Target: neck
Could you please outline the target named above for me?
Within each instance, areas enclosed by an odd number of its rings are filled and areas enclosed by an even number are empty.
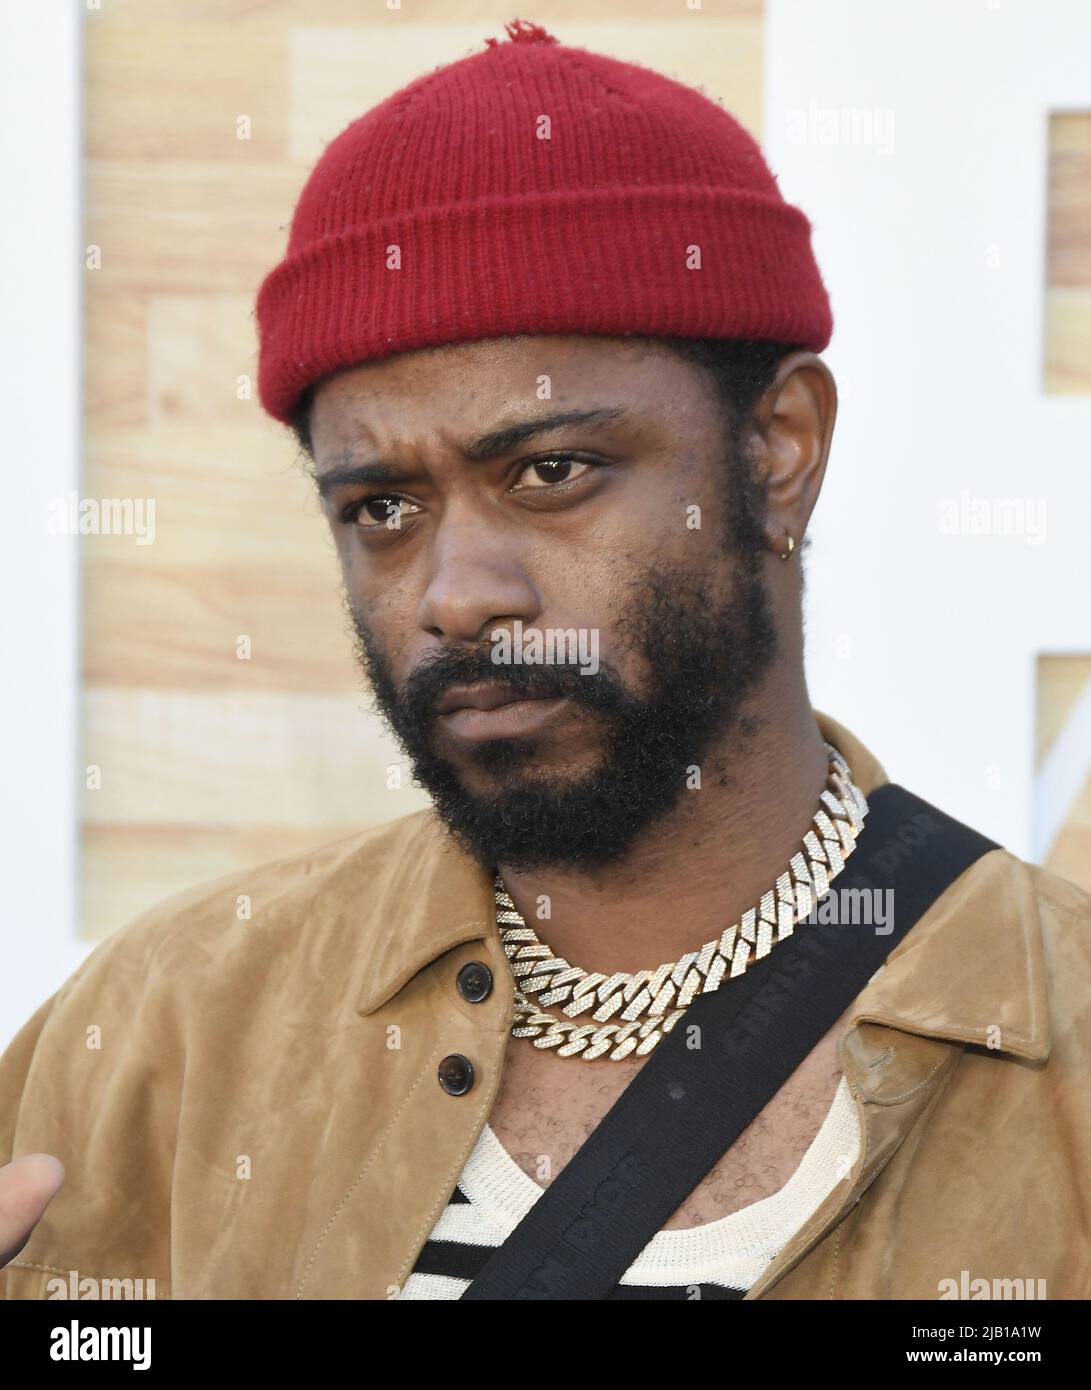
[[[736,729],[714,751],[720,757],[706,759],[701,789],[686,791],[674,811],[640,837],[623,860],[590,871],[546,867],[523,875],[499,869],[516,907],[554,953],[590,972],[638,971],[672,961],[720,934],[771,889],[808,830],[826,780],[828,757],[801,677],[792,692],[765,691],[759,707],[756,732],[741,740]],[[726,786],[707,770],[718,761],[728,773]],[[538,914],[542,895],[548,900],[548,918]]]

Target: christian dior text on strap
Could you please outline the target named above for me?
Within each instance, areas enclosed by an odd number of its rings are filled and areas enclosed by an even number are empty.
[[[803,922],[765,958],[742,975],[694,998],[680,1024],[660,1043],[596,1129],[466,1289],[462,1299],[594,1300],[606,1298],[634,1259],[838,1019],[933,902],[964,870],[997,845],[896,784],[885,784],[870,796],[868,824],[835,886],[842,902],[859,902],[871,892],[889,890],[890,913],[880,925],[849,925],[841,912]]]

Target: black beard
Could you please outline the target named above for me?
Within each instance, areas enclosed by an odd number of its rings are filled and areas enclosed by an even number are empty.
[[[410,760],[415,781],[430,793],[438,816],[481,864],[525,873],[545,866],[590,869],[622,860],[640,834],[676,807],[694,767],[727,779],[727,769],[702,765],[712,745],[734,729],[740,739],[754,730],[743,707],[776,656],[777,638],[770,600],[757,556],[745,555],[730,599],[715,599],[704,579],[679,568],[650,570],[635,585],[618,630],[621,641],[641,656],[651,686],[646,697],[632,694],[608,662],[588,676],[572,665],[495,665],[488,645],[451,644],[427,656],[399,689],[370,629],[350,604],[349,617],[356,634],[356,656],[369,679],[378,708]],[[432,748],[435,702],[453,684],[492,681],[542,695],[565,695],[604,729],[603,755],[595,767],[573,778],[534,772],[542,741],[534,735],[485,741],[467,751],[467,757],[496,778],[497,791],[481,795],[465,788],[452,764]]]

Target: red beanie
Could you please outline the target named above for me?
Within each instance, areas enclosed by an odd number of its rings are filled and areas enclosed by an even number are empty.
[[[523,333],[745,338],[775,340],[821,352],[831,339],[832,319],[804,214],[784,201],[755,141],[724,109],[695,90],[640,66],[562,45],[539,27],[520,20],[506,26],[511,43],[488,40],[486,50],[421,77],[349,125],[325,150],[306,183],[294,213],[286,257],[266,278],[258,294],[261,402],[272,417],[290,422],[306,387],[338,369],[411,349]]]

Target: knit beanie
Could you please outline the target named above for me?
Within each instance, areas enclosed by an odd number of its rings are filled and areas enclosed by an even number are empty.
[[[408,350],[522,333],[741,338],[778,341],[821,352],[833,332],[829,301],[811,249],[809,220],[784,200],[755,140],[723,108],[696,90],[641,66],[563,45],[538,26],[518,19],[505,26],[509,41],[487,40],[484,51],[433,70],[355,120],[326,148],[307,180],[293,216],[286,256],[266,277],[257,295],[261,404],[276,420],[292,421],[305,388],[339,369]]]

